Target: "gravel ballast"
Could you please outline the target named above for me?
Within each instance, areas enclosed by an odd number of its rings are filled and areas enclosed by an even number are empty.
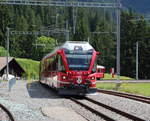
[[[87,96],[94,99],[95,99],[95,100],[105,104],[113,107],[126,112],[133,115],[137,116],[145,120],[146,121],[150,121],[150,105],[145,103],[140,102],[129,99],[124,98],[116,96],[105,94],[101,93],[97,93],[97,95]]]
[[[82,100],[79,102],[81,102],[87,105],[100,112],[105,115],[106,114],[111,118],[115,120],[116,121],[131,121],[131,120],[120,115],[114,112],[102,107],[103,106],[99,106],[87,100]]]

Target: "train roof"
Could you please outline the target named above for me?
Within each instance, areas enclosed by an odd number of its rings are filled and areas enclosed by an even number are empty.
[[[74,48],[78,48],[78,47],[82,49],[82,51],[94,50],[94,49],[88,42],[84,41],[66,41],[65,43],[60,46],[56,47],[55,50],[54,50],[50,53],[45,56],[42,60],[45,59],[50,56],[54,54],[60,49],[66,49],[70,51],[72,51],[76,49]]]
[[[85,51],[89,50],[94,49],[88,42],[82,41],[66,41],[62,46],[61,48],[64,48],[70,50],[74,50],[76,46],[77,47],[81,47],[83,51]]]

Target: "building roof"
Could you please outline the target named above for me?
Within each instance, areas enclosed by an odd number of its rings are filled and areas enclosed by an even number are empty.
[[[9,57],[8,61],[9,65],[9,74],[12,74],[16,76],[20,77],[24,74],[22,73],[25,73],[25,71],[15,59],[14,57]],[[6,57],[0,57],[0,75],[1,77],[4,73],[5,74],[7,64],[6,63]]]
[[[1,71],[4,67],[5,69],[6,64],[7,66],[6,61],[6,57],[0,57],[0,69]],[[8,59],[8,63],[14,59],[14,57],[9,57]]]

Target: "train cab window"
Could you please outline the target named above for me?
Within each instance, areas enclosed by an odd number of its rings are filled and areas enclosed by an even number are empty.
[[[62,60],[61,56],[58,56],[58,71],[65,71],[64,65]]]
[[[92,56],[92,54],[88,54],[78,53],[72,53],[70,54],[66,54],[67,60],[69,67],[70,70],[88,70],[89,68]]]

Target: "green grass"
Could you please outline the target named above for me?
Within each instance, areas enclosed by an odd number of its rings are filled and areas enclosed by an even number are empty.
[[[25,71],[26,73],[27,74],[23,75],[29,79],[30,78],[34,79],[38,79],[39,77],[39,64],[40,62],[39,61],[35,61],[30,59],[16,58],[17,61]]]
[[[112,78],[112,75],[107,73],[105,73],[103,80],[113,80],[117,79],[117,78],[116,74],[114,78]],[[124,76],[120,76],[120,79],[123,80],[133,80],[133,78],[128,77]]]
[[[115,83],[97,83],[97,88],[103,89],[107,89],[111,90],[115,88]]]
[[[130,93],[137,94],[145,96],[149,96],[150,98],[150,83],[122,83],[121,86],[118,91],[126,92]],[[114,83],[97,83],[97,88],[104,89],[112,90],[115,89],[116,84]]]

